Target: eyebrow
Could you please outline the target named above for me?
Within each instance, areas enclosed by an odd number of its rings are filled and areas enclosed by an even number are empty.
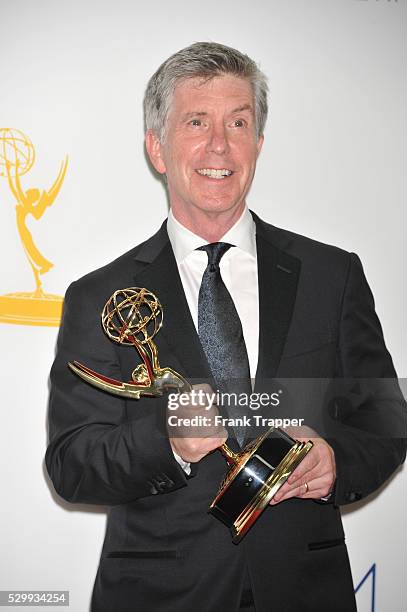
[[[186,112],[183,116],[182,114],[182,120],[186,120],[192,117],[203,116],[205,116],[209,113],[202,111],[192,111],[187,113]]]
[[[244,111],[248,110],[250,113],[254,115],[254,112],[251,104],[248,103],[234,109],[231,114],[233,114]]]
[[[209,114],[205,111],[190,111],[192,112],[188,112],[183,115],[181,120],[184,121],[192,117],[199,117],[206,116]],[[247,104],[242,105],[232,110],[230,114],[234,114],[245,111],[249,111],[253,116],[254,114],[253,108],[251,104],[247,103]]]

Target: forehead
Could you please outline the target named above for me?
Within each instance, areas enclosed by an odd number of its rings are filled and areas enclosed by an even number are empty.
[[[210,79],[200,78],[190,78],[180,82],[176,87],[174,93],[171,108],[172,111],[177,113],[199,111],[208,111],[212,109],[231,109],[238,108],[242,106],[249,106],[254,113],[254,97],[251,84],[247,79],[231,75],[223,75],[221,76],[216,76]]]

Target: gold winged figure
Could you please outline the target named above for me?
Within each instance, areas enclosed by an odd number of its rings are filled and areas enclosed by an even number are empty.
[[[32,235],[26,224],[27,215],[32,215],[37,221],[41,218],[47,208],[51,206],[57,197],[66,173],[68,162],[67,156],[62,163],[57,177],[49,190],[41,190],[37,188],[32,188],[24,190],[21,184],[19,172],[19,159],[15,160],[15,175],[12,176],[11,169],[13,165],[10,161],[6,160],[6,166],[7,176],[10,188],[17,202],[16,207],[16,218],[18,231],[27,257],[34,274],[36,286],[35,297],[41,297],[44,295],[40,276],[49,271],[54,265],[43,256],[34,242]]]

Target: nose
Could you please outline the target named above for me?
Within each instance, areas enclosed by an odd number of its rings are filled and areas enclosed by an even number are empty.
[[[225,125],[219,122],[212,125],[208,133],[207,152],[211,153],[212,152],[218,155],[222,155],[228,152],[229,146],[228,138]]]

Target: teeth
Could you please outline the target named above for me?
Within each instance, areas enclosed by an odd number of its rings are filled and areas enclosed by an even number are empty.
[[[211,178],[220,179],[222,179],[232,174],[232,171],[227,169],[213,169],[206,168],[202,169],[198,169],[197,171],[200,175],[207,176]]]

